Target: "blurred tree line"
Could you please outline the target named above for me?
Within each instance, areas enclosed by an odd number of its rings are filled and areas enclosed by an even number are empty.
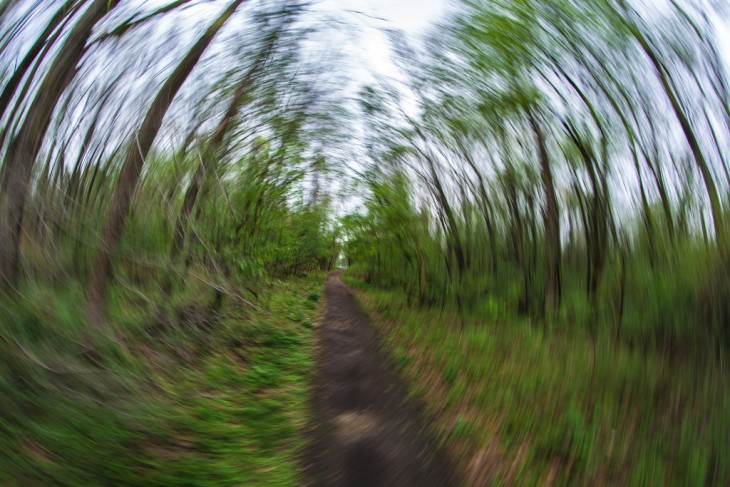
[[[649,4],[620,0],[580,1],[477,0],[462,2],[457,12],[431,33],[426,49],[418,51],[396,33],[391,38],[406,80],[403,85],[376,84],[363,90],[360,103],[369,123],[369,163],[361,185],[369,194],[362,210],[343,219],[347,254],[356,270],[377,286],[402,288],[415,305],[434,307],[453,306],[463,314],[478,313],[499,321],[521,314],[546,327],[584,329],[594,337],[600,333],[634,346],[723,357],[730,342],[730,290],[727,231],[728,149],[730,122],[727,71],[720,54],[711,17],[719,14],[706,2],[664,2]]]
[[[299,472],[295,458],[303,443],[304,402],[299,398],[309,379],[313,317],[318,304],[300,296],[304,291],[318,299],[316,280],[288,279],[331,268],[339,253],[337,228],[332,218],[331,153],[326,149],[341,137],[334,90],[316,83],[329,69],[327,56],[305,55],[302,47],[314,30],[303,18],[309,6],[301,1],[189,0],[146,2],[131,0],[0,0],[0,445],[0,485],[188,485],[294,481]]]
[[[326,159],[318,148],[334,135],[323,128],[336,115],[324,90],[314,84],[319,69],[301,57],[299,46],[312,30],[297,22],[307,6],[300,2],[260,2],[236,0],[213,7],[189,0],[167,2],[152,9],[126,2],[101,0],[51,2],[2,2],[2,91],[0,101],[2,175],[0,194],[0,286],[11,293],[25,280],[80,281],[86,289],[86,317],[98,327],[104,322],[110,283],[116,278],[146,286],[159,286],[167,297],[186,281],[192,271],[210,276],[216,308],[225,295],[236,294],[222,283],[233,277],[244,294],[255,295],[269,277],[283,277],[331,267],[337,253],[335,229],[329,218],[331,202],[327,192],[317,190],[328,176]],[[211,17],[191,40],[174,27],[188,8]]]

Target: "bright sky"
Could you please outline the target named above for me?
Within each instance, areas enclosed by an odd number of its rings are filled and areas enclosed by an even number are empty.
[[[396,76],[396,70],[390,59],[390,49],[384,29],[401,30],[413,38],[425,33],[446,11],[448,0],[400,0],[396,2],[389,0],[321,0],[312,6],[316,16],[328,20],[340,20],[345,23],[336,39],[347,44],[338,46],[345,49],[356,59],[350,64],[355,67],[353,75],[365,81],[379,75]]]
[[[394,68],[389,58],[389,49],[386,36],[379,30],[383,28],[398,29],[411,36],[417,36],[424,33],[443,16],[452,2],[448,0],[371,0],[323,0],[315,5],[315,11],[328,12],[340,15],[344,12],[353,12],[349,16],[354,22],[357,16],[363,29],[358,39],[354,39],[355,52],[362,57],[361,67],[363,71],[370,69],[376,73],[393,74]],[[717,15],[712,15],[717,32],[719,49],[726,61],[726,66],[730,67],[730,18],[721,18]]]
[[[384,77],[399,79],[403,77],[392,61],[388,38],[383,31],[387,29],[401,30],[415,42],[420,35],[427,33],[429,29],[445,15],[449,7],[454,5],[454,1],[444,0],[371,0],[322,0],[314,5],[315,16],[323,15],[332,19],[342,19],[345,23],[358,27],[353,30],[341,29],[328,41],[346,52],[351,59],[346,68],[352,80],[351,90],[353,97],[361,86],[375,82]],[[730,75],[730,19],[713,15],[713,22],[717,31],[719,52],[725,59],[726,69]],[[340,211],[348,212],[355,209],[361,200],[356,195],[349,195]],[[647,0],[660,3],[664,0]]]
[[[424,34],[457,3],[453,0],[313,0],[309,17],[317,28],[321,29],[326,35],[317,38],[317,42],[322,42],[321,48],[332,48],[342,51],[350,60],[343,68],[347,69],[347,75],[353,79],[356,85],[360,85],[372,82],[383,76],[394,77],[401,76],[391,60],[389,43],[384,30],[390,29],[402,31],[413,40]],[[718,36],[718,44],[721,54],[725,57],[726,65],[730,67],[730,18],[723,19],[713,14]],[[224,3],[212,1],[207,5],[203,4],[199,8],[219,11]],[[166,0],[133,0],[132,4],[137,2],[147,4],[166,3]],[[661,4],[666,0],[645,0],[651,3]],[[198,8],[190,11],[199,12]]]

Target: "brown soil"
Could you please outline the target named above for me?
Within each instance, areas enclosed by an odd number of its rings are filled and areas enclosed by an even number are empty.
[[[307,472],[309,485],[344,486],[447,486],[458,484],[450,461],[428,432],[423,422],[420,407],[407,397],[407,389],[387,356],[380,350],[375,332],[367,315],[362,312],[352,294],[339,278],[339,272],[328,275],[325,293],[325,313],[319,329],[318,367],[312,404],[317,422],[312,432],[312,437],[307,455]]]

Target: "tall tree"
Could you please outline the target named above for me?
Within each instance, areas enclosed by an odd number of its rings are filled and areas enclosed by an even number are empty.
[[[7,287],[14,285],[19,276],[20,243],[23,216],[34,165],[41,147],[55,108],[62,95],[75,75],[77,66],[86,51],[86,45],[94,26],[113,8],[118,4],[120,0],[93,0],[74,26],[61,46],[58,54],[49,67],[28,109],[22,125],[9,144],[0,181],[0,240],[3,244],[0,250],[0,286]]]
[[[89,281],[89,291],[86,308],[88,319],[99,327],[105,316],[106,308],[105,303],[110,275],[113,255],[122,233],[126,217],[147,156],[162,124],[165,115],[175,96],[215,36],[245,0],[234,0],[208,28],[190,49],[163,84],[151,105],[139,129],[129,144],[124,160],[103,233],[99,253]]]
[[[4,114],[6,109],[15,94],[20,83],[26,75],[28,70],[46,45],[53,44],[61,33],[62,27],[67,20],[71,17],[82,4],[75,2],[77,1],[68,0],[60,7],[49,21],[42,33],[37,37],[34,43],[20,62],[0,93],[0,119]]]

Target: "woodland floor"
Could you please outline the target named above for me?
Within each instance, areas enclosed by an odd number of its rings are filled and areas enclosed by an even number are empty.
[[[444,450],[437,445],[424,423],[419,405],[407,396],[407,389],[388,357],[381,351],[370,319],[359,307],[351,292],[340,280],[340,272],[335,272],[327,277],[325,293],[325,311],[319,330],[319,345],[317,353],[317,371],[312,402],[316,420],[306,461],[309,482],[313,485],[344,486],[387,486],[391,485],[426,486],[445,486],[458,484],[452,466]]]

